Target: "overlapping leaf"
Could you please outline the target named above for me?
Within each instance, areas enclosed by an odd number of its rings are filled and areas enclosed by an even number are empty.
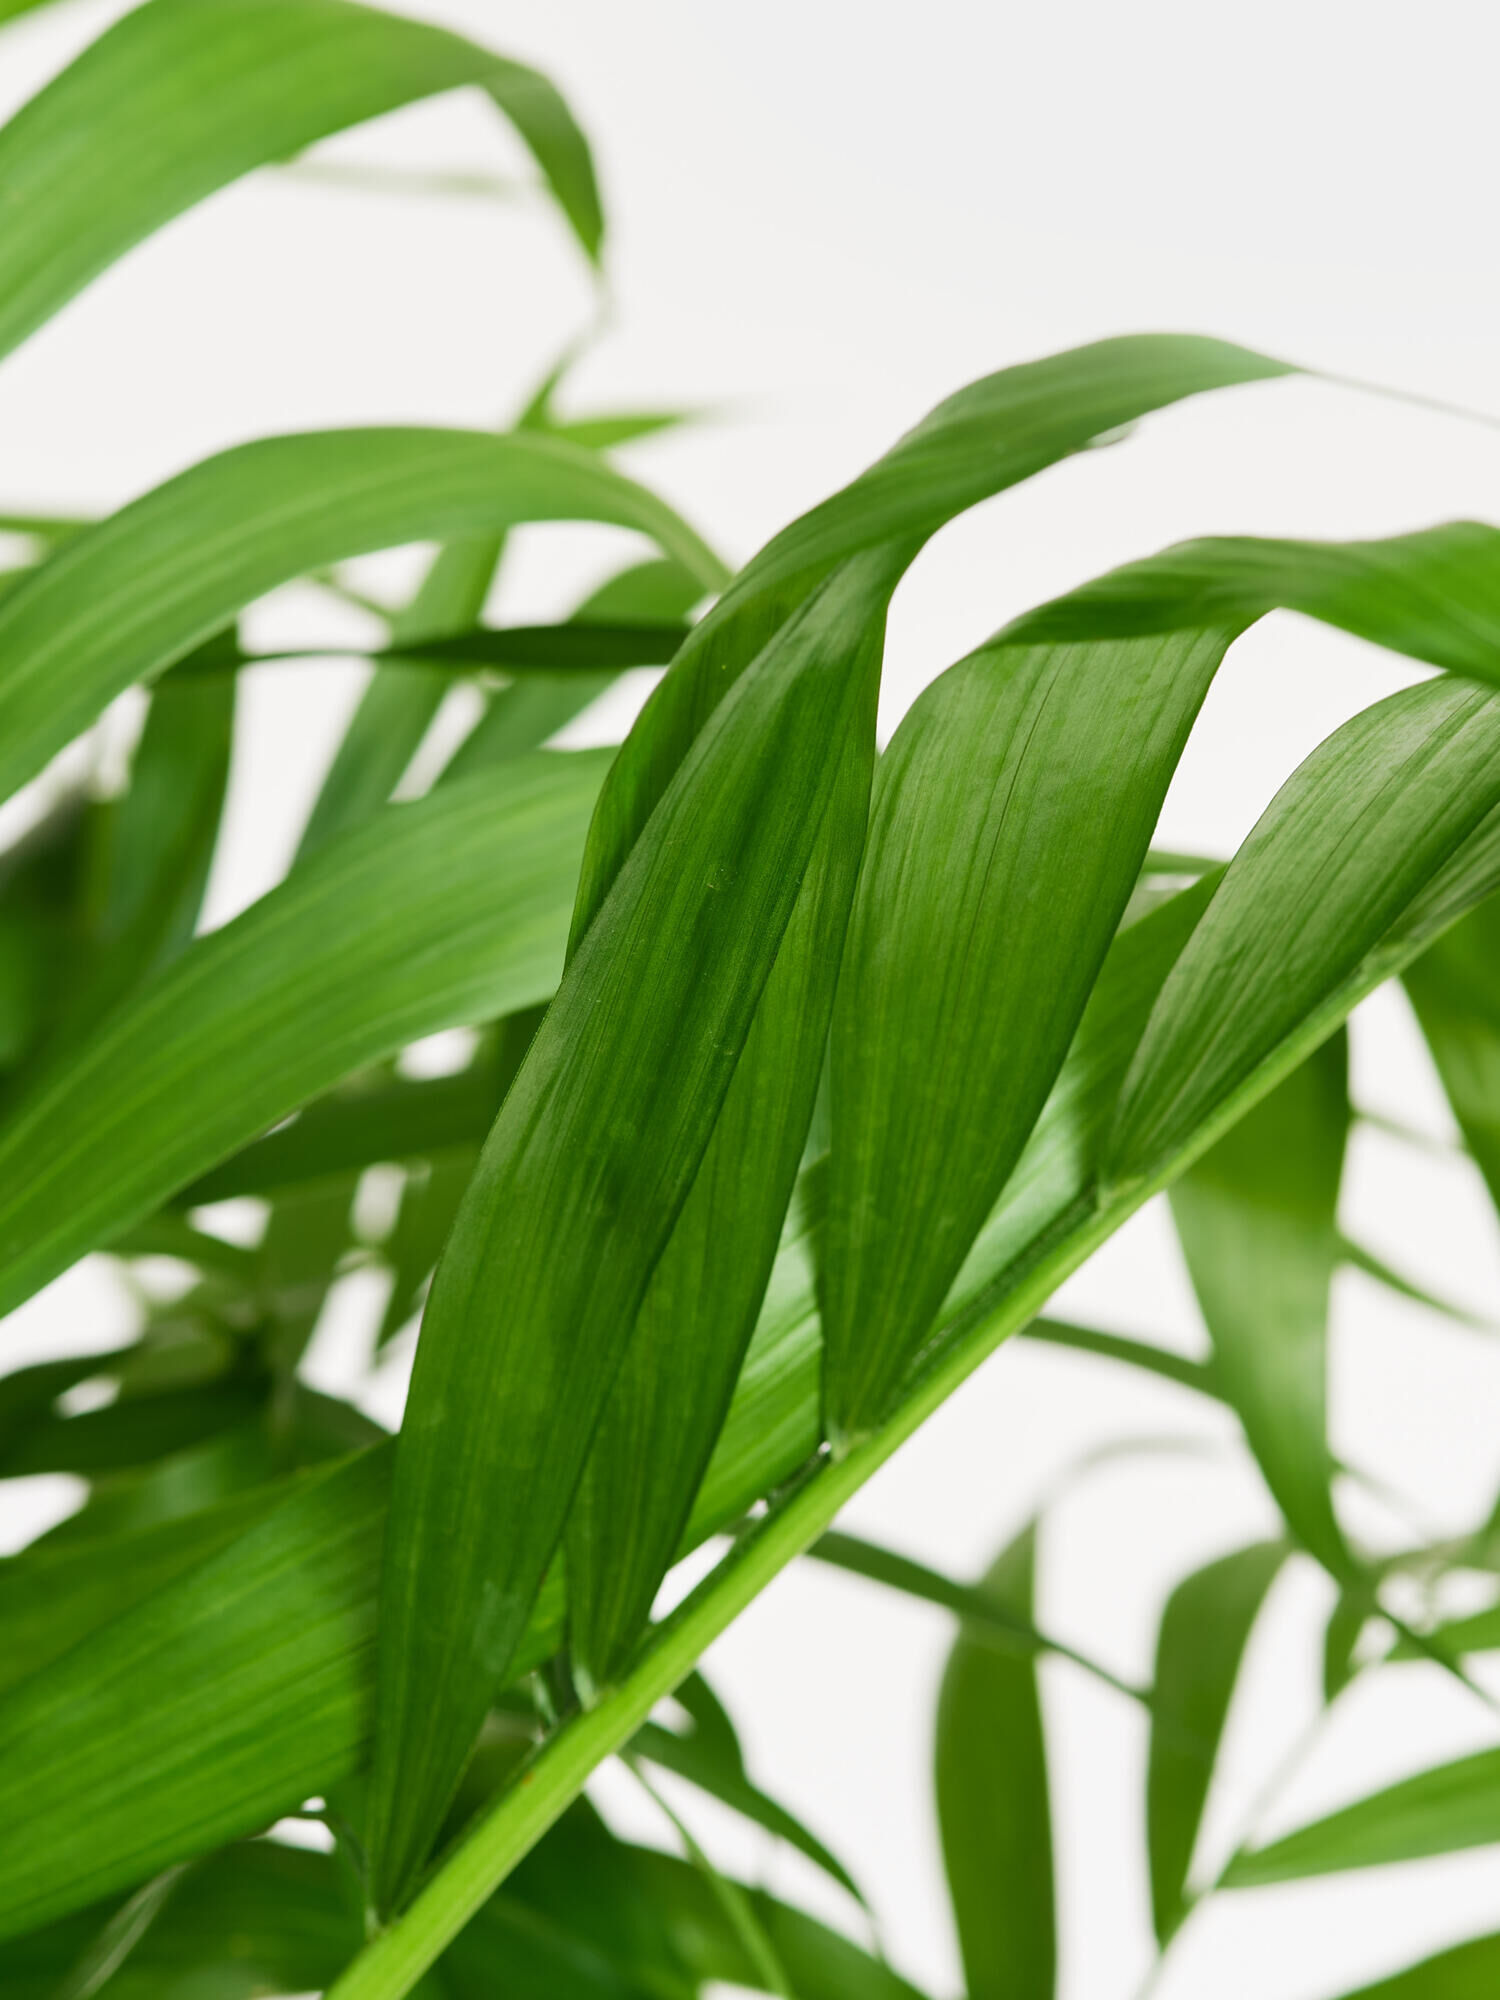
[[[588,813],[606,760],[598,752],[519,763],[501,795],[479,778],[387,814],[326,849],[233,923],[197,943],[94,1034],[12,1117],[0,1141],[0,1299],[8,1309],[90,1247],[101,1245],[217,1160],[340,1077],[437,1028],[486,1018],[546,998],[560,971],[566,912]]]

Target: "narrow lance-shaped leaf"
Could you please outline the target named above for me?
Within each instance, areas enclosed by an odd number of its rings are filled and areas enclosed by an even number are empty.
[[[1342,2000],[1488,2000],[1500,1986],[1500,1933],[1467,1941],[1344,1996]]]
[[[1454,522],[1383,540],[1346,543],[1223,538],[1185,543],[1116,570],[1016,620],[1013,635],[1034,641],[1116,636],[1216,625],[1245,626],[1276,607],[1295,610],[1395,650],[1492,683],[1500,680],[1500,529],[1481,522]]]
[[[0,793],[23,783],[125,686],[166,666],[277,584],[358,553],[414,541],[462,539],[530,520],[588,518],[631,528],[653,537],[712,588],[722,575],[712,554],[670,509],[592,454],[546,436],[519,433],[506,436],[414,429],[337,431],[259,440],[206,460],[64,544],[0,605]]]
[[[1339,1032],[1263,1099],[1177,1181],[1171,1191],[1172,1211],[1198,1301],[1213,1342],[1217,1385],[1239,1415],[1272,1494],[1301,1545],[1336,1576],[1348,1575],[1352,1561],[1331,1501],[1333,1463],[1327,1440],[1327,1328],[1332,1281],[1342,1256],[1336,1213],[1349,1120],[1346,1035]]]
[[[1238,1550],[1191,1574],[1175,1587],[1164,1608],[1158,1634],[1154,1674],[1153,1711],[1146,1793],[1146,1814],[1153,1917],[1157,1938],[1165,1943],[1186,1912],[1186,1885],[1231,1699],[1250,1632],[1287,1552],[1282,1544],[1269,1543]]]
[[[945,1867],[957,1925],[969,2000],[1050,2000],[1055,1990],[1056,1944],[1050,1803],[1044,1731],[1035,1661],[998,1650],[983,1633],[962,1632],[949,1657],[938,1702],[936,1746],[937,1803]],[[979,1588],[1029,1622],[1033,1611],[1036,1530],[1033,1523],[994,1563]]]
[[[452,684],[452,677],[437,668],[412,664],[393,667],[377,666],[347,727],[312,808],[298,848],[299,859],[385,804],[420,744]],[[438,551],[411,603],[390,620],[391,645],[442,637],[478,624],[503,548],[503,535],[493,534],[453,541]]]
[[[1106,1192],[1145,1181],[1197,1133],[1199,1142],[1227,1127],[1262,1061],[1291,1067],[1284,1052],[1310,1053],[1348,1010],[1341,992],[1382,945],[1391,951],[1393,970],[1412,947],[1400,939],[1416,902],[1433,896],[1447,863],[1454,862],[1500,801],[1500,708],[1493,697],[1448,679],[1405,690],[1350,720],[1312,754],[1288,780],[1231,862],[1202,921],[1163,989],[1121,1095],[1105,1165]]]
[[[571,1655],[582,1685],[595,1689],[614,1678],[646,1623],[658,1585],[674,1558],[732,1395],[769,1279],[817,1090],[847,916],[860,862],[874,753],[878,655],[869,660],[862,702],[838,756],[833,792],[799,898],[697,1177],[647,1289],[575,1498],[568,1539]]]
[[[1246,1887],[1452,1852],[1500,1842],[1500,1749],[1471,1755],[1410,1777],[1234,1859],[1224,1879],[1227,1887]]]
[[[1039,1115],[1141,867],[1170,777],[1231,635],[1223,631],[1081,646],[984,648],[939,678],[916,702],[885,755],[841,978],[829,1049],[832,1136],[822,1278],[825,1421],[835,1447],[847,1446],[880,1422]]]
[[[1463,1137],[1489,1188],[1492,1201],[1500,1206],[1500,902],[1493,898],[1472,911],[1406,969],[1403,978]]]
[[[440,29],[338,0],[149,0],[105,32],[0,131],[0,181],[12,219],[0,261],[0,353],[12,349],[124,252],[182,211],[258,166],[277,161],[334,132],[465,83],[485,86],[525,140],[591,257],[597,253],[603,226],[587,146],[558,94],[541,75]]]
[[[380,1627],[381,1692],[370,1823],[373,1900],[388,1909],[422,1863],[472,1746],[487,1702],[510,1661],[560,1534],[596,1422],[644,1292],[707,1146],[829,805],[837,761],[828,754],[855,727],[898,566],[879,553],[840,572],[771,646],[706,729],[568,971],[489,1139],[429,1296],[398,1459]]]
[[[0,1137],[0,1310],[8,1310],[90,1248],[100,1246],[227,1153],[342,1076],[440,1028],[486,1018],[546,999],[560,971],[567,905],[589,810],[606,760],[597,752],[519,762],[503,794],[479,778],[388,813],[329,847],[232,923],[194,944],[35,1089]]]

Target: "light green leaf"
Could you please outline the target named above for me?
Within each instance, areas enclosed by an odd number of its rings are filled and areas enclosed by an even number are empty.
[[[1500,899],[1491,898],[1472,911],[1405,969],[1403,979],[1466,1144],[1490,1189],[1492,1201],[1500,1205],[1500,955]]]
[[[13,1113],[0,1143],[0,1308],[6,1311],[90,1248],[103,1245],[209,1166],[342,1076],[438,1028],[485,1018],[545,999],[559,973],[565,913],[589,810],[605,761],[597,752],[518,762],[503,793],[479,779],[386,813],[325,850],[231,924],[199,941],[109,1020]]]
[[[1213,631],[1095,646],[985,647],[943,675],[918,698],[883,759],[830,1037],[831,1142],[823,1278],[825,1427],[838,1450],[880,1422],[1039,1115],[1139,873],[1170,777],[1231,634]]]
[[[1180,1149],[1227,1127],[1252,1092],[1260,1065],[1292,1066],[1278,1050],[1310,1053],[1348,1011],[1356,990],[1370,990],[1373,954],[1385,953],[1393,971],[1413,952],[1424,925],[1440,928],[1473,892],[1443,871],[1469,868],[1468,854],[1482,850],[1479,877],[1492,861],[1481,839],[1466,848],[1500,800],[1500,711],[1493,698],[1449,679],[1405,690],[1355,717],[1312,753],[1281,789],[1226,871],[1205,917],[1166,983],[1125,1083],[1104,1165],[1105,1193],[1147,1180]]]
[[[1147,1779],[1146,1808],[1153,1916],[1157,1936],[1164,1944],[1182,1920],[1187,1908],[1186,1885],[1232,1694],[1252,1627],[1286,1555],[1285,1546],[1271,1542],[1239,1550],[1190,1575],[1175,1587],[1165,1606],[1159,1628],[1154,1675],[1154,1710]]]
[[[938,1702],[936,1745],[937,1804],[945,1867],[956,1920],[969,2000],[1052,2000],[1056,1975],[1056,1936],[1047,1759],[1035,1663],[1001,1653],[980,1634],[961,1634],[949,1657]],[[1036,1533],[1034,1523],[997,1559],[978,1588],[1029,1622],[1032,1614]]]
[[[1500,1842],[1500,1750],[1486,1750],[1418,1774],[1234,1859],[1224,1879],[1227,1887],[1246,1887],[1452,1852]]]
[[[1146,1370],[1174,1383],[1217,1398],[1222,1394],[1212,1365],[1129,1337],[1042,1317],[1030,1322],[1017,1337],[1070,1348]]]
[[[526,141],[590,257],[597,256],[603,226],[587,146],[557,92],[538,73],[431,26],[335,0],[149,0],[98,38],[0,131],[0,183],[11,218],[0,263],[0,353],[15,347],[118,257],[179,213],[256,167],[284,159],[322,137],[432,94],[471,83],[486,89]]]
[[[899,569],[878,554],[841,572],[773,642],[706,729],[567,973],[489,1138],[429,1297],[397,1464],[382,1602],[380,1723],[372,1792],[371,1846],[376,1904],[388,1909],[424,1858],[472,1746],[489,1695],[504,1674],[559,1536],[602,1407],[647,1283],[703,1157],[807,868],[840,760],[828,753],[859,727],[880,655],[885,605]]]
[[[1327,1324],[1332,1281],[1342,1255],[1336,1215],[1349,1122],[1347,1037],[1340,1031],[1266,1096],[1174,1184],[1171,1206],[1190,1276],[1214,1346],[1216,1385],[1238,1414],[1268,1486],[1298,1541],[1336,1576],[1348,1576],[1352,1560],[1332,1506],[1332,1460],[1327,1441]]]
[[[413,429],[335,431],[265,439],[211,457],[64,544],[0,604],[0,791],[10,791],[28,778],[126,686],[169,665],[274,586],[357,553],[421,540],[470,538],[527,520],[588,518],[647,533],[712,588],[722,576],[714,557],[673,512],[595,455],[542,435]]]

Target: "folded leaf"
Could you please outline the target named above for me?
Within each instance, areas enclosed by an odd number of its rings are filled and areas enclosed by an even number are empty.
[[[376,1905],[386,1909],[411,1880],[440,1824],[492,1691],[505,1673],[561,1531],[599,1415],[653,1267],[691,1188],[798,894],[832,790],[838,748],[857,724],[897,567],[879,554],[841,571],[770,646],[706,729],[567,973],[489,1138],[430,1294],[397,1461],[381,1618],[381,1692],[370,1837]]]
[[[0,131],[0,179],[13,217],[0,262],[0,353],[14,347],[124,252],[173,217],[257,166],[279,161],[325,136],[426,96],[465,84],[485,86],[527,143],[589,255],[597,255],[602,226],[588,149],[560,97],[541,75],[446,32],[339,0],[217,0],[211,9],[190,0],[149,0],[98,38]]]
[[[1172,1211],[1192,1282],[1213,1343],[1217,1386],[1239,1415],[1261,1470],[1296,1539],[1335,1575],[1347,1576],[1353,1564],[1331,1501],[1333,1463],[1327,1440],[1327,1329],[1332,1281],[1343,1255],[1336,1217],[1349,1119],[1346,1035],[1336,1034],[1263,1099],[1177,1181],[1171,1192]]]
[[[1056,1929],[1047,1762],[1035,1662],[1001,1653],[980,1634],[961,1633],[948,1659],[938,1703],[936,1745],[937,1802],[944,1860],[970,2000],[1052,2000],[1056,1977]],[[1034,1595],[1035,1527],[1033,1523],[993,1564],[979,1588],[1003,1607],[1030,1622]]]
[[[204,461],[67,542],[0,603],[0,792],[8,792],[30,777],[120,690],[170,664],[275,585],[361,552],[427,539],[452,540],[496,531],[524,520],[593,518],[647,533],[712,588],[722,579],[716,559],[670,509],[591,453],[543,435],[410,429],[336,431],[263,439]]]
[[[1231,635],[1224,630],[1093,646],[985,647],[943,675],[919,697],[884,756],[829,1044],[832,1143],[822,1279],[825,1421],[836,1449],[856,1441],[883,1418],[978,1232],[1017,1160],[1046,1098],[1143,863],[1171,775]]]
[[[588,811],[606,760],[596,752],[518,762],[503,792],[479,778],[386,813],[327,848],[232,923],[199,941],[109,1019],[14,1111],[0,1141],[0,1309],[8,1310],[90,1248],[103,1245],[209,1166],[337,1079],[427,1033],[535,1003],[548,995],[560,971],[563,930]]]
[[[1400,1782],[1235,1859],[1224,1880],[1227,1887],[1244,1887],[1447,1853],[1500,1842],[1500,1750],[1487,1750],[1457,1760]]]
[[[1163,1611],[1157,1642],[1146,1804],[1153,1918],[1158,1939],[1164,1943],[1180,1923],[1187,1907],[1186,1885],[1232,1694],[1249,1636],[1268,1591],[1286,1556],[1285,1546],[1273,1542],[1239,1550],[1193,1573],[1175,1587]]]

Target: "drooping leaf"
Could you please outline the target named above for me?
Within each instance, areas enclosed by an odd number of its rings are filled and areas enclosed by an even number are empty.
[[[1266,1482],[1298,1541],[1336,1576],[1348,1575],[1352,1560],[1334,1511],[1331,1491],[1333,1464],[1327,1440],[1327,1327],[1332,1280],[1342,1257],[1336,1214],[1349,1121],[1346,1036],[1338,1032],[1263,1099],[1177,1181],[1170,1192],[1173,1217],[1213,1346],[1217,1386],[1239,1415]]]
[[[1293,609],[1387,647],[1485,681],[1500,682],[1500,529],[1477,522],[1454,522],[1380,541],[1329,543],[1223,538],[1185,543],[1091,581],[1065,597],[1023,615],[1011,630],[1032,642],[1149,633],[1222,625],[1244,627],[1273,608]]]
[[[962,1633],[949,1657],[938,1702],[936,1746],[937,1801],[944,1860],[970,2000],[1052,2000],[1056,1976],[1056,1928],[1047,1761],[1035,1662],[999,1652],[980,1635]],[[1035,1527],[1033,1523],[994,1563],[979,1588],[1029,1622],[1034,1595]]]
[[[282,582],[358,553],[419,540],[454,540],[491,533],[524,520],[589,518],[635,529],[654,538],[712,588],[722,576],[714,557],[673,512],[593,454],[550,437],[413,429],[335,431],[258,440],[207,459],[65,543],[0,604],[0,791],[8,792],[31,776],[122,688],[171,664],[250,602]]]
[[[0,178],[13,219],[0,260],[0,353],[15,347],[112,262],[175,215],[258,166],[284,159],[317,139],[437,92],[468,84],[485,87],[527,143],[590,257],[597,255],[603,226],[587,146],[555,89],[536,72],[436,28],[338,0],[217,0],[210,9],[190,0],[149,0],[99,37],[0,131]]]
[[[748,1779],[741,1765],[699,1738],[696,1732],[684,1735],[654,1723],[647,1723],[631,1741],[630,1752],[687,1780],[743,1817],[793,1846],[851,1895],[862,1901],[861,1892],[845,1867],[802,1822]]]
[[[1263,1064],[1291,1069],[1290,1052],[1311,1053],[1349,1009],[1353,982],[1368,991],[1374,953],[1385,951],[1393,969],[1416,950],[1424,924],[1440,929],[1453,913],[1443,886],[1445,865],[1457,868],[1500,798],[1500,714],[1492,697],[1450,679],[1407,689],[1354,717],[1311,754],[1281,789],[1226,871],[1207,913],[1163,989],[1123,1089],[1105,1164],[1106,1192],[1143,1182],[1192,1137],[1227,1127]]]
[[[477,779],[381,816],[318,855],[235,921],[193,945],[33,1091],[0,1138],[0,1309],[9,1309],[89,1248],[100,1246],[227,1153],[344,1075],[428,1032],[532,1004],[548,995],[560,969],[562,936],[587,813],[605,761],[596,752],[518,762],[503,793]]]
[[[1016,1337],[1071,1348],[1142,1369],[1200,1393],[1215,1396],[1221,1394],[1212,1365],[1130,1337],[1043,1317],[1030,1322]]]
[[[823,1281],[825,1423],[836,1449],[856,1440],[881,1420],[1038,1117],[1142,865],[1170,777],[1231,634],[1222,630],[1097,647],[984,647],[930,685],[903,722],[883,761],[830,1039],[831,1154]]]
[[[1225,1876],[1226,1887],[1246,1887],[1452,1852],[1500,1842],[1500,1750],[1485,1750],[1429,1770],[1359,1800],[1319,1820],[1236,1857]]]
[[[398,1458],[383,1591],[380,1719],[372,1793],[371,1844],[376,1904],[386,1908],[410,1881],[439,1825],[493,1689],[503,1675],[559,1537],[595,1425],[655,1261],[689,1192],[794,905],[834,784],[828,748],[856,728],[882,642],[884,607],[899,570],[879,554],[840,573],[769,648],[704,734],[564,979],[489,1138],[430,1294]],[[546,1248],[566,1239],[566,1258]]]
[[[1269,1543],[1238,1550],[1193,1573],[1175,1587],[1164,1608],[1158,1634],[1154,1676],[1154,1708],[1146,1791],[1146,1814],[1153,1917],[1158,1940],[1168,1940],[1187,1910],[1187,1881],[1233,1690],[1250,1632],[1287,1552],[1282,1544]]]

